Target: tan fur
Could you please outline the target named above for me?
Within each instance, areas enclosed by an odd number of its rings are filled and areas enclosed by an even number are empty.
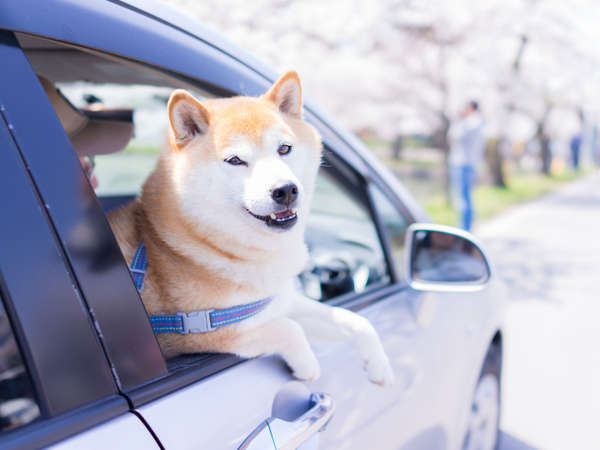
[[[215,120],[212,130],[212,136],[217,152],[230,144],[230,140],[234,135],[242,134],[250,138],[252,142],[259,146],[262,141],[262,134],[270,125],[274,124],[277,120],[275,109],[271,104],[259,99],[241,98],[235,98],[222,101],[215,100],[207,102],[207,106],[213,115],[220,117],[219,120]]]

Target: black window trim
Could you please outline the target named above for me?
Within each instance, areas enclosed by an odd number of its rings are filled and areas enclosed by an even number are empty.
[[[79,364],[74,356],[70,357],[64,340],[71,337],[72,330],[81,330],[88,335],[81,335],[77,345],[84,345],[85,363],[98,374],[79,395],[95,399],[118,392],[89,314],[82,306],[80,294],[74,284],[74,278],[66,264],[50,220],[41,206],[36,187],[28,173],[18,148],[8,130],[5,107],[0,113],[0,138],[4,151],[0,157],[0,186],[2,190],[0,205],[15,205],[8,220],[0,222],[0,234],[8,241],[14,222],[29,223],[27,230],[27,239],[12,239],[19,249],[15,251],[6,245],[0,254],[0,287],[5,308],[13,326],[13,330],[36,391],[42,413],[47,416],[58,414],[80,405],[81,399],[66,400],[64,395],[51,389],[58,389],[52,378],[63,376]],[[42,352],[48,348],[48,341],[62,343],[65,348],[61,371],[55,372],[55,363],[48,360]],[[23,254],[36,262],[24,267],[20,266]],[[42,268],[46,269],[42,278],[36,277],[36,272]],[[0,38],[0,57],[6,57]],[[4,99],[4,90],[0,86],[0,99]],[[32,293],[31,297],[23,298],[23,292]],[[66,317],[69,324],[63,324]]]

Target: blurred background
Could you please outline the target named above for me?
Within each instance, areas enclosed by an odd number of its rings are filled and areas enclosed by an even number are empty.
[[[485,123],[485,157],[477,172],[478,186],[473,193],[477,220],[484,220],[515,204],[547,192],[600,164],[600,101],[600,90],[595,89],[599,79],[600,9],[596,0],[563,1],[559,0],[427,0],[332,0],[328,1],[246,0],[164,0],[206,26],[220,32],[258,58],[281,71],[287,68],[298,69],[308,97],[345,127],[354,131],[398,174],[436,221],[454,225],[460,224],[451,200],[448,172],[449,130],[467,101],[477,100]],[[571,146],[578,139],[579,164],[574,168]]]

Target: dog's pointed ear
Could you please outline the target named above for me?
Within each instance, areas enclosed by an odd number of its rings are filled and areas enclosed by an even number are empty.
[[[274,103],[282,113],[287,114],[299,119],[302,117],[302,89],[300,79],[296,71],[290,70],[281,76],[268,91],[264,96],[268,100]]]
[[[182,148],[197,136],[206,134],[208,130],[210,121],[210,116],[207,110],[201,103],[185,90],[178,89],[173,92],[168,103],[168,114],[175,145],[178,150]]]

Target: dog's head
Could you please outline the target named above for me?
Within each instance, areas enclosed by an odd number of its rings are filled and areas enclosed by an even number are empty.
[[[321,156],[321,140],[316,130],[302,119],[302,96],[300,80],[296,72],[288,71],[261,97],[238,97],[199,101],[183,90],[176,90],[170,98],[168,108],[170,126],[171,170],[177,196],[186,218],[198,224],[249,239],[261,235],[277,240],[277,236],[302,233],[309,210],[315,179]]]

